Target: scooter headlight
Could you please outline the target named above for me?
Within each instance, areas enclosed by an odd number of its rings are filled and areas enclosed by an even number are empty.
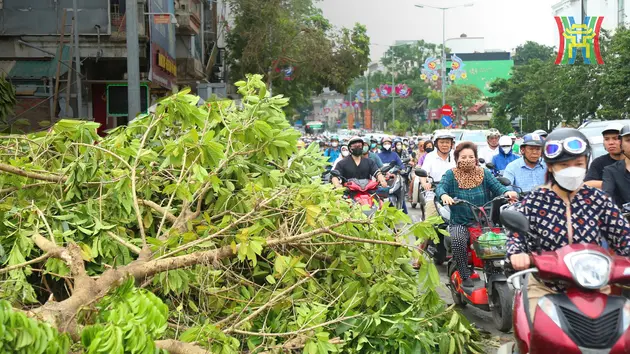
[[[565,262],[577,284],[586,289],[600,289],[608,284],[612,263],[609,257],[599,252],[586,250],[570,254],[565,257]]]

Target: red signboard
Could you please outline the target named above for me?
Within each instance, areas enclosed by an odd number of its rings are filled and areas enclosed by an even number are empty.
[[[429,120],[439,120],[440,118],[440,109],[432,109],[434,110],[429,110]]]
[[[444,105],[441,109],[441,114],[444,116],[451,116],[453,112],[452,107],[448,105]]]
[[[170,15],[163,15],[159,14],[161,15],[153,15],[153,20],[154,24],[170,24],[171,20]]]

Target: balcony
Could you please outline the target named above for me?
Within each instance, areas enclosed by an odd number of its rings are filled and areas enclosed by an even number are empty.
[[[200,60],[196,58],[182,58],[178,57],[176,60],[177,66],[177,70],[178,84],[185,84],[191,81],[195,81],[205,79],[205,75],[202,64]]]
[[[181,0],[176,3],[175,12],[178,25],[177,30],[177,35],[196,35],[200,33],[201,23],[201,8],[202,6],[199,0]]]

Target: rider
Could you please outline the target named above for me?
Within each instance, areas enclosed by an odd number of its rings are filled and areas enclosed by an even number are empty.
[[[454,141],[454,136],[447,132],[445,133],[436,134],[434,144],[437,148],[425,156],[422,167],[436,184],[440,182],[445,172],[455,167],[456,167],[455,160],[452,153],[452,149],[455,144]],[[435,216],[437,213],[434,203],[426,203],[425,217]],[[430,191],[432,187],[431,183],[428,183],[427,178],[421,176],[421,185],[425,191]]]
[[[604,146],[608,154],[600,156],[592,161],[589,167],[584,181],[589,186],[602,189],[603,183],[603,173],[605,168],[619,161],[625,160],[621,147],[620,132],[624,125],[617,123],[610,123],[602,133]]]
[[[368,158],[363,158],[363,148],[364,142],[360,137],[356,136],[350,139],[347,146],[351,153],[351,158],[344,158],[335,166],[334,171],[339,172],[340,176],[346,179],[370,179],[376,176],[382,187],[388,187],[386,180],[374,161]],[[338,177],[333,176],[331,180],[334,185],[338,188],[342,186],[341,181]]]
[[[547,169],[546,164],[541,159],[543,143],[542,137],[536,134],[532,133],[524,136],[520,149],[522,157],[508,164],[503,174],[503,176],[509,179],[512,185],[519,188],[524,192],[528,192],[545,183],[545,177]]]
[[[334,161],[332,165],[332,169],[334,169],[339,162],[350,155],[350,152],[347,146],[343,145],[345,146],[341,146],[340,152],[341,150],[340,156]]]
[[[339,140],[340,139],[336,136],[332,136],[331,139],[331,147],[327,149],[324,153],[324,156],[328,157],[328,162],[332,164],[333,163],[335,162],[340,155]]]
[[[499,144],[500,148],[499,153],[493,157],[492,162],[495,166],[495,170],[501,173],[503,172],[509,163],[519,158],[515,155],[512,150],[513,146],[513,141],[510,136],[502,136],[499,140]]]
[[[389,137],[384,137],[382,140],[382,151],[378,155],[381,160],[384,164],[392,162],[401,169],[405,168],[398,154],[392,150],[392,139]]]
[[[455,205],[454,197],[466,201],[478,206],[482,206],[490,201],[496,196],[504,195],[512,199],[518,198],[516,192],[510,191],[498,181],[488,169],[482,168],[478,165],[477,147],[474,143],[465,141],[459,144],[455,149],[454,156],[458,166],[446,172],[436,190],[436,197],[440,198],[443,204],[450,206],[451,216],[449,230],[452,242],[452,251],[458,270],[463,281],[462,286],[469,288],[475,287],[468,268],[468,256],[467,252],[469,240],[469,234],[467,226],[474,222],[475,218],[468,205]]]
[[[622,209],[623,205],[630,202],[630,125],[626,125],[621,129],[620,134],[623,155],[624,159],[609,166],[604,169],[603,178],[603,189],[616,203]]]
[[[491,162],[496,155],[499,154],[499,140],[501,136],[500,132],[496,129],[490,129],[490,130],[487,136],[487,144],[489,145],[480,151],[479,157],[484,159],[485,162]]]
[[[428,140],[423,143],[423,148],[425,152],[425,154],[424,154],[418,158],[417,168],[418,167],[423,167],[424,162],[428,154],[434,151],[434,145],[433,141],[429,140]]]
[[[377,154],[381,151],[379,151],[378,142],[377,138],[376,138],[372,136],[370,139],[370,151],[373,153]]]
[[[395,138],[393,142],[394,148],[395,146],[395,151],[398,156],[402,160],[408,157],[408,152],[403,142],[398,138]]]
[[[529,253],[535,251],[553,251],[571,243],[585,243],[602,244],[605,238],[610,247],[619,255],[630,256],[630,227],[618,208],[607,195],[598,189],[582,184],[591,152],[591,148],[585,135],[573,128],[561,128],[554,131],[548,135],[543,148],[543,155],[548,168],[546,185],[533,191],[523,199],[517,210],[527,217],[530,226],[529,233],[513,233],[509,235],[507,245],[507,258],[515,270],[523,270],[531,267]],[[530,315],[533,320],[537,303],[542,296],[565,290],[550,284],[544,284],[531,276],[527,285]]]
[[[363,150],[363,157],[368,158],[372,160],[376,163],[378,168],[381,168],[383,165],[383,163],[379,157],[378,154],[373,152],[369,150],[370,146],[371,143],[369,138],[366,137],[362,140],[364,141]]]

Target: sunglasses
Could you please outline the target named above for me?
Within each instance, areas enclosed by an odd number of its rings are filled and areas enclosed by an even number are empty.
[[[585,152],[587,148],[587,143],[583,140],[579,138],[570,138],[560,141],[547,141],[545,144],[544,153],[546,157],[552,159],[557,157],[565,151],[572,154],[581,154]]]

